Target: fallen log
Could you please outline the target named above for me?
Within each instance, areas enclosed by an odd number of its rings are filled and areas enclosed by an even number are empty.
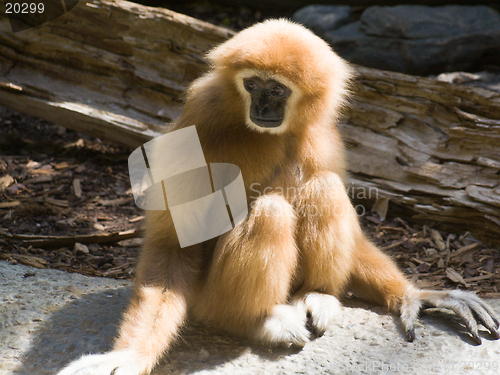
[[[187,85],[207,68],[203,56],[208,49],[231,36],[234,32],[164,9],[147,7],[123,1],[93,0],[82,1],[70,12],[40,27],[13,34],[6,19],[0,20],[0,104],[34,116],[41,117],[72,129],[134,147],[161,133],[166,124],[178,116],[182,108],[182,94]],[[470,232],[486,241],[500,243],[500,93],[477,88],[455,85],[430,79],[360,67],[356,67],[358,75],[352,89],[353,95],[340,127],[347,145],[350,179],[349,192],[353,200],[364,204],[378,202],[378,206],[388,205],[389,212],[422,222],[432,221]]]

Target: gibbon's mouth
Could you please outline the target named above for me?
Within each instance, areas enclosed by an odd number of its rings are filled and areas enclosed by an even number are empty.
[[[251,116],[250,117],[251,121],[255,124],[261,127],[270,128],[275,128],[280,126],[283,120],[284,119],[264,119]]]

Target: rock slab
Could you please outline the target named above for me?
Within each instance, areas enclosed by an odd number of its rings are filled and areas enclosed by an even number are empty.
[[[477,62],[496,64],[500,58],[500,14],[492,8],[485,6],[466,6],[452,5],[436,7],[413,5],[400,5],[396,6],[371,6],[364,10],[359,20],[340,26],[352,19],[348,7],[322,6],[312,6],[303,8],[294,14],[294,19],[306,25],[328,41],[339,54],[350,62],[374,68],[411,74],[426,75],[448,71],[470,70]],[[328,22],[335,19],[338,22]]]
[[[328,31],[334,30],[353,21],[352,16],[352,9],[350,6],[322,5],[312,5],[302,8],[292,15],[293,20],[304,25],[320,35]]]
[[[199,325],[189,325],[183,330],[182,337],[155,372],[155,374],[406,374],[498,374],[500,363],[500,342],[491,340],[483,331],[483,345],[475,346],[456,319],[448,314],[439,312],[425,314],[416,330],[417,338],[413,344],[405,342],[398,320],[380,309],[354,300],[349,300],[341,315],[324,336],[311,341],[303,348],[271,348],[228,336]],[[1,261],[0,266],[0,374],[54,374],[69,361],[85,353],[105,351],[110,348],[116,329],[131,293],[131,283],[101,278],[91,278],[76,274],[70,274],[55,270],[41,270]],[[495,310],[500,313],[500,300],[489,300]]]

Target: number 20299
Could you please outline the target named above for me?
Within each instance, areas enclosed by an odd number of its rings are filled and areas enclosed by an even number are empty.
[[[6,13],[9,14],[24,14],[43,13],[44,11],[44,4],[42,3],[13,3],[15,4],[9,3],[5,3],[6,9]]]

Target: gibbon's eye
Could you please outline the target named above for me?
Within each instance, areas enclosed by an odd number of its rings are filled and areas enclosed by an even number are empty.
[[[284,87],[280,85],[277,85],[273,87],[271,91],[272,95],[277,96],[283,96],[286,92],[285,88]]]
[[[252,80],[244,80],[244,85],[245,89],[249,92],[253,92],[257,90],[258,89],[258,85]]]

